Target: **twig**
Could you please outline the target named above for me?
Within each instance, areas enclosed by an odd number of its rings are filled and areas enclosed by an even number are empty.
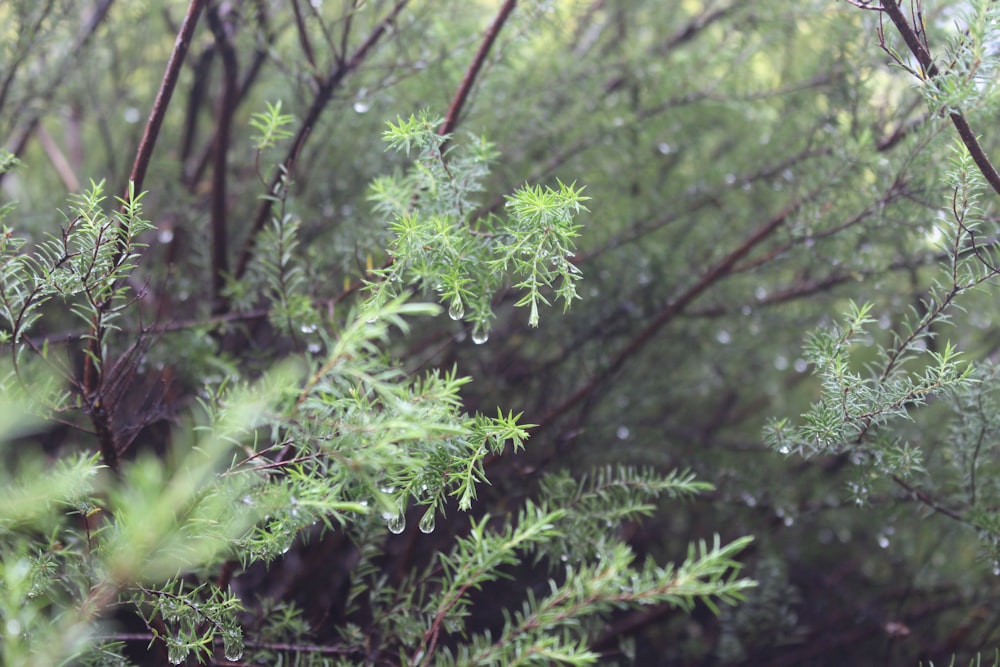
[[[346,63],[336,65],[319,87],[315,97],[285,157],[271,181],[269,194],[274,195],[280,187],[282,182],[292,171],[296,161],[312,129],[319,119],[333,93],[348,75],[358,68],[363,63],[369,52],[387,32],[409,0],[398,0],[389,13],[372,31],[366,40],[357,49]],[[274,202],[272,197],[267,197],[262,200],[238,260],[233,275],[237,280],[245,274],[253,255],[258,235],[268,222]]]
[[[507,19],[517,4],[517,0],[506,0],[500,9],[491,25],[487,31],[472,62],[467,70],[446,114],[445,119],[438,132],[442,136],[451,133],[457,125],[459,115],[464,107],[472,87],[480,72],[488,54]]]
[[[130,175],[133,191],[141,194],[144,180],[160,129],[174,90],[199,17],[205,6],[205,0],[191,0],[186,14],[175,41],[174,47],[169,59],[137,152]],[[130,195],[128,187],[125,194],[126,201]]]
[[[125,212],[136,193],[141,193],[146,171],[153,153],[157,137],[173,92],[199,16],[204,7],[205,0],[192,0],[179,32],[136,155],[120,211]],[[88,408],[88,413],[98,438],[102,461],[112,472],[118,472],[119,458],[115,433],[112,424],[110,411],[114,406],[104,405],[103,370],[102,366],[105,329],[102,316],[110,307],[110,300],[96,305],[87,352],[84,359],[83,382],[83,392]]]
[[[609,363],[574,393],[543,416],[532,433],[536,436],[541,431],[553,425],[558,418],[586,399],[605,382],[613,376],[635,355],[639,352],[669,323],[684,311],[686,307],[714,284],[728,275],[742,258],[749,254],[752,249],[769,237],[787,221],[789,217],[807,201],[813,198],[818,193],[814,192],[804,198],[791,203],[771,219],[765,223],[710,269],[694,284],[670,302],[651,323],[629,342],[627,346],[616,354]]]
[[[66,157],[41,123],[39,122],[35,134],[46,155],[62,181],[68,192],[75,193],[80,192],[81,188],[79,181],[71,165]]]
[[[102,0],[95,8],[86,24],[79,34],[73,48],[67,53],[45,91],[40,97],[44,100],[50,100],[55,93],[61,86],[66,76],[76,70],[67,61],[79,59],[83,51],[92,39],[98,28],[105,19],[114,0]],[[52,104],[38,104],[33,114],[24,125],[21,134],[11,144],[10,152],[16,156],[22,155],[30,138],[34,133],[43,115],[52,108]],[[2,183],[6,173],[0,173],[0,183]]]
[[[212,272],[212,314],[221,312],[222,301],[221,296],[228,270],[227,229],[227,175],[228,155],[233,115],[235,111],[238,91],[238,63],[231,39],[231,27],[223,21],[217,4],[213,3],[207,11],[207,21],[220,54],[223,66],[222,85],[217,114],[218,121],[213,148],[213,171],[211,209],[211,224],[212,246],[211,254]]]
[[[918,32],[922,32],[922,28],[915,29],[906,18],[895,0],[882,0],[882,10],[890,19],[902,37],[912,55],[917,59],[922,71],[922,78],[928,82],[940,73],[925,43]],[[964,116],[957,109],[947,112],[960,137],[982,174],[996,193],[1000,195],[1000,175],[990,160]],[[880,38],[883,42],[882,47],[886,49],[881,31]]]
[[[314,53],[302,15],[298,0],[292,0],[291,4],[295,20],[297,34],[301,48],[311,68],[316,72],[318,68]]]

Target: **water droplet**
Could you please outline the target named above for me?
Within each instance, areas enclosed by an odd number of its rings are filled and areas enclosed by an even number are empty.
[[[180,664],[184,661],[188,654],[188,649],[183,645],[171,642],[168,642],[168,661],[172,664]]]
[[[371,109],[371,103],[367,96],[367,90],[363,87],[358,93],[358,95],[353,105],[353,108],[356,113],[361,114],[365,113]]]
[[[483,344],[487,342],[489,338],[489,330],[487,327],[477,324],[474,328],[471,336],[472,340],[475,344]]]
[[[226,660],[234,662],[238,661],[242,658],[244,651],[242,632],[238,627],[227,631],[223,636],[224,654]]]
[[[448,314],[451,319],[456,321],[461,320],[464,316],[464,304],[460,298],[454,298],[448,310]]]
[[[433,507],[429,508],[420,521],[418,526],[420,531],[425,534],[429,534],[433,532],[435,527],[435,511]]]
[[[406,518],[404,513],[401,510],[398,514],[388,520],[387,525],[389,531],[394,534],[400,534],[405,530],[406,524]]]

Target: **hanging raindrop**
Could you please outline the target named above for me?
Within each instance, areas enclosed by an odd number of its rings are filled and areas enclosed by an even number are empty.
[[[239,661],[242,658],[244,651],[242,636],[241,632],[230,632],[223,637],[224,647],[224,653],[226,660],[233,662]]]
[[[180,664],[184,661],[190,651],[185,645],[178,643],[168,642],[168,661],[172,664]]]
[[[371,103],[367,95],[367,90],[363,87],[359,92],[353,106],[354,111],[359,114],[365,114],[371,107]]]
[[[433,532],[435,527],[435,511],[433,507],[429,508],[420,521],[418,526],[420,531],[425,534],[429,534]]]
[[[474,328],[471,336],[472,340],[475,344],[483,344],[487,342],[489,338],[489,330],[487,327],[477,324]]]
[[[448,314],[451,319],[456,321],[461,320],[464,316],[464,304],[460,298],[454,298],[448,310]]]
[[[389,531],[394,534],[400,534],[405,530],[406,522],[405,514],[401,511],[396,515],[388,520],[387,525]]]

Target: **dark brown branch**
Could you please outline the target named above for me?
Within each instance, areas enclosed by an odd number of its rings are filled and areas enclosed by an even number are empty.
[[[729,274],[739,261],[782,226],[787,220],[807,199],[793,202],[749,236],[737,247],[711,268],[695,283],[669,303],[649,325],[630,341],[626,347],[617,353],[609,363],[574,393],[543,416],[533,433],[537,435],[540,431],[549,427],[560,417],[577,405],[588,399],[599,387],[613,376],[634,356],[639,352],[668,324],[684,311],[686,307],[717,282]]]
[[[923,491],[913,486],[897,475],[893,475],[892,480],[903,489],[918,502],[924,505],[934,512],[941,514],[958,522],[963,524],[968,523],[967,519],[959,513],[941,505],[935,501],[932,497]]]
[[[162,80],[158,91],[137,152],[130,175],[130,181],[133,185],[135,194],[141,193],[144,180],[155,146],[156,141],[174,90],[199,17],[205,6],[205,0],[191,0],[186,14],[179,31]],[[128,199],[131,188],[126,188],[124,198]]]
[[[206,18],[222,60],[222,89],[218,104],[216,136],[213,145],[213,175],[211,205],[212,267],[212,295],[213,313],[218,314],[222,305],[220,297],[228,271],[227,228],[227,178],[228,156],[233,115],[235,111],[238,91],[238,63],[231,39],[232,26],[227,24],[220,15],[218,4],[213,3],[208,9]]]
[[[269,188],[269,193],[273,195],[279,191],[283,181],[292,172],[296,161],[310,134],[336,89],[340,86],[344,79],[362,64],[371,50],[387,32],[409,0],[398,0],[389,13],[372,31],[366,40],[357,49],[346,63],[336,66],[321,83],[314,99],[284,159],[272,179]],[[254,253],[257,237],[268,221],[274,203],[273,198],[268,197],[262,200],[237,263],[234,275],[237,279],[243,276]]]
[[[178,162],[181,167],[182,182],[190,185],[192,181],[188,165],[193,149],[198,127],[199,113],[206,98],[212,63],[216,54],[215,45],[209,45],[194,59],[193,72],[193,79],[187,96],[185,120]]]
[[[661,53],[670,51],[693,39],[706,28],[729,15],[739,8],[740,3],[733,4],[712,10],[708,10],[692,19],[687,25],[668,39],[660,51]]]
[[[506,0],[500,9],[486,33],[472,62],[467,70],[459,87],[447,111],[444,122],[439,129],[439,135],[446,135],[452,132],[457,125],[459,116],[465,105],[469,94],[502,27],[517,4],[517,0]]]
[[[920,65],[925,81],[929,81],[939,74],[939,70],[934,62],[928,49],[918,33],[922,28],[915,29],[906,18],[895,0],[882,0],[882,9],[895,26],[909,49]],[[965,117],[956,109],[947,114],[956,128],[964,144],[983,175],[996,193],[1000,195],[1000,174],[989,159]]]
[[[118,437],[113,428],[111,411],[114,405],[107,405],[106,386],[103,368],[103,355],[105,328],[103,317],[111,302],[96,303],[87,352],[84,363],[82,388],[87,411],[98,437],[102,461],[111,470],[117,472],[119,464]],[[130,183],[124,194],[121,209],[125,209],[132,196],[140,193],[156,141],[199,16],[204,7],[204,0],[192,0],[179,32],[136,155],[130,175]]]
[[[268,51],[275,38],[274,32],[269,29],[265,5],[261,4],[258,9],[257,17],[258,29],[265,34],[265,43],[256,49],[244,76],[239,85],[239,90],[235,101],[236,109],[245,100],[250,89],[260,72],[264,62],[268,55]],[[205,147],[197,159],[193,168],[185,166],[184,183],[188,188],[193,190],[202,177],[209,163],[212,153],[212,145]],[[185,157],[185,163],[189,160]]]
[[[296,31],[300,45],[305,56],[313,71],[316,72],[318,68],[313,49],[310,41],[299,5],[299,0],[292,0],[291,4],[292,6],[296,27]]]

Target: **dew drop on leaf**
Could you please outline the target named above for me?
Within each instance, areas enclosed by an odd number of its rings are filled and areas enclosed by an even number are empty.
[[[430,507],[419,522],[419,529],[422,533],[429,534],[433,532],[435,527],[435,511],[433,507]]]
[[[483,344],[487,342],[489,338],[489,329],[480,325],[476,325],[471,335],[472,341],[476,344]]]
[[[187,656],[189,651],[184,645],[168,642],[168,661],[172,664],[181,664]]]
[[[387,525],[389,531],[394,534],[400,534],[405,530],[406,522],[405,513],[400,512],[396,515],[388,520]]]
[[[226,635],[223,639],[224,647],[224,655],[227,660],[233,662],[239,661],[242,657],[244,652],[242,637],[240,631]]]
[[[456,321],[461,320],[464,316],[464,305],[461,299],[456,298],[452,301],[447,313],[451,319]]]

